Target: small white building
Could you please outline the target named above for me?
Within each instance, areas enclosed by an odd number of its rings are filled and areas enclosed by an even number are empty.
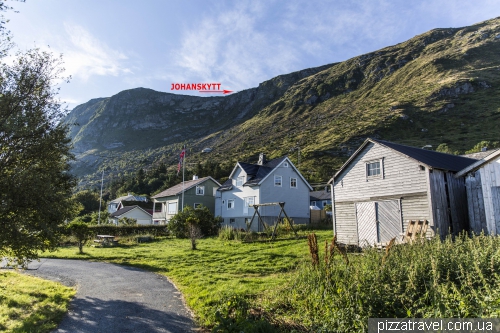
[[[496,235],[500,234],[500,149],[493,151],[488,155],[482,159],[458,172],[454,177],[465,177],[465,182],[467,194],[468,207],[470,230],[476,233],[484,232],[485,234]]]
[[[152,225],[152,215],[148,212],[140,207],[136,205],[134,206],[127,206],[118,210],[110,215],[109,221],[117,226],[119,219],[124,218],[129,218],[137,220],[137,224],[144,225]]]

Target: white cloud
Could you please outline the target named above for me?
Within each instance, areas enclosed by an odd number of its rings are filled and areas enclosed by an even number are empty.
[[[234,8],[220,12],[214,17],[207,17],[195,28],[184,33],[182,45],[179,49],[173,52],[176,68],[181,70],[175,71],[170,77],[174,80],[186,79],[207,82],[220,82],[222,89],[240,90],[251,87],[276,75],[290,72],[297,64],[298,58],[295,50],[289,41],[268,30],[264,31],[260,25],[268,13],[263,10],[263,6],[258,2],[239,2]]]
[[[128,58],[124,53],[114,50],[94,37],[86,30],[80,26],[65,23],[65,29],[70,42],[55,46],[56,49],[64,54],[64,65],[67,75],[71,75],[75,78],[79,78],[85,81],[94,75],[105,76],[118,76],[124,74],[131,74],[132,70],[127,66],[126,62]]]

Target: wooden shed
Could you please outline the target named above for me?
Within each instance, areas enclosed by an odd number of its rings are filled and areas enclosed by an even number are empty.
[[[346,244],[353,244],[361,246],[378,244],[387,242],[394,237],[402,236],[407,231],[408,221],[421,220],[428,224],[427,236],[432,237],[437,231],[442,238],[450,232],[455,234],[468,228],[468,219],[466,195],[464,179],[453,177],[456,172],[476,162],[477,160],[460,156],[442,153],[369,138],[355,152],[329,182],[332,189],[334,231],[339,241]]]
[[[467,194],[470,229],[477,233],[483,232],[487,234],[494,235],[500,234],[500,149],[493,151],[488,155],[482,159],[458,172],[455,177],[460,178],[465,177],[465,182]]]

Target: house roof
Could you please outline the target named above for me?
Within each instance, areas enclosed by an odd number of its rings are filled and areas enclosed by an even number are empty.
[[[151,215],[153,214],[151,214],[140,207],[136,205],[134,206],[127,206],[118,210],[110,215],[110,217],[119,217],[126,213],[135,209],[139,209],[148,214]]]
[[[496,160],[496,159],[500,158],[500,149],[496,149],[498,150],[490,151],[489,155],[478,161],[466,167],[458,172],[455,176],[457,178],[463,176],[468,173],[471,172],[475,171],[480,168],[484,165],[491,162]]]
[[[270,175],[272,171],[278,167],[286,160],[287,160],[303,181],[307,184],[310,189],[312,189],[309,184],[288,158],[287,155],[283,157],[277,158],[269,161],[262,165],[257,164],[253,164],[242,162],[238,162],[233,170],[230,175],[229,178],[218,190],[223,191],[232,189],[232,177],[238,166],[246,173],[249,178],[247,180],[242,186],[253,186],[258,185]]]
[[[327,200],[331,200],[331,193],[324,190],[322,191],[316,191],[310,192],[310,201],[318,201]]]
[[[210,179],[214,182],[219,186],[221,185],[216,181],[216,180],[209,176],[205,177],[194,180],[185,181],[184,184],[180,183],[161,192],[153,196],[152,198],[156,198],[165,197],[181,194],[184,190],[184,192]]]
[[[330,184],[355,158],[369,142],[381,145],[406,156],[430,168],[440,169],[453,172],[457,172],[466,167],[476,162],[478,160],[457,155],[448,154],[414,147],[402,145],[387,141],[368,138],[363,143],[339,170],[328,183]]]
[[[110,203],[118,203],[124,201],[138,201],[147,202],[147,198],[142,196],[137,196],[129,194],[127,196],[123,196],[110,201]]]
[[[231,190],[233,186],[232,185],[232,179],[230,178],[226,180],[218,189],[220,191],[222,191]]]

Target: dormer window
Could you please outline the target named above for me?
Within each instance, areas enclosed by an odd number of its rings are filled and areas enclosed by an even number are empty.
[[[244,176],[239,176],[238,178],[237,176],[236,185],[237,187],[241,187],[243,185],[245,178]]]

